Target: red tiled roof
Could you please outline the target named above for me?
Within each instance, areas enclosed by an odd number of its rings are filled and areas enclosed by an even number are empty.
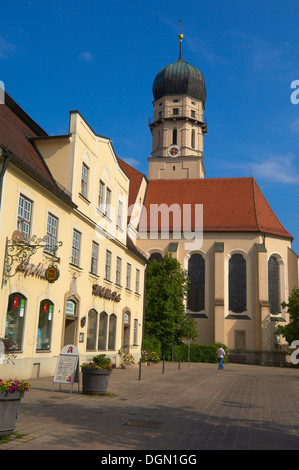
[[[143,178],[145,178],[144,174],[141,173],[135,169],[127,163],[118,157],[117,158],[118,162],[120,166],[125,173],[129,178],[130,179],[129,192],[128,205],[129,207],[135,203],[138,192]]]
[[[163,203],[169,207],[173,204],[178,204],[181,212],[180,227],[173,225],[172,217],[169,218],[169,231],[183,227],[183,204],[191,205],[191,231],[195,230],[195,204],[203,204],[203,230],[214,232],[262,232],[292,239],[292,237],[282,225],[272,210],[262,193],[256,182],[253,178],[221,178],[207,179],[181,180],[149,180],[146,197],[144,205],[146,210],[143,214],[140,224],[140,232],[150,225],[150,213],[151,205],[155,204],[159,205]],[[158,230],[167,230],[167,223],[159,217]],[[152,226],[152,230],[158,228]]]
[[[46,164],[41,156],[29,140],[28,137],[47,136],[46,132],[25,113],[10,96],[6,94],[5,99],[5,104],[0,104],[0,147],[14,156],[16,160],[32,171],[36,176],[41,178],[52,186],[57,188],[56,184]]]

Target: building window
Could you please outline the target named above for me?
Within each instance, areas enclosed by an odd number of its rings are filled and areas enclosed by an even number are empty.
[[[98,260],[98,250],[99,246],[96,242],[92,241],[91,261],[91,273],[93,274],[97,274]]]
[[[98,342],[98,349],[100,350],[104,350],[106,349],[107,337],[107,331],[108,319],[108,315],[104,312],[103,311],[100,315],[99,329]]]
[[[121,271],[122,259],[119,257],[117,257],[116,260],[116,284],[120,286],[121,284]]]
[[[46,236],[47,234],[47,244],[45,250],[53,255],[55,254],[55,247],[57,244],[57,237],[58,219],[54,216],[52,214],[48,213],[47,227],[47,231]]]
[[[138,319],[134,319],[134,323],[133,340],[133,344],[136,345],[138,344]]]
[[[8,338],[13,341],[15,350],[21,350],[23,341],[24,321],[26,304],[27,300],[26,297],[19,293],[12,293],[9,297],[8,304],[6,321],[5,338]]]
[[[191,147],[194,148],[195,148],[195,130],[193,129],[191,133]]]
[[[191,117],[194,118],[196,117],[196,113],[195,110],[191,110]]]
[[[245,311],[247,307],[246,298],[246,261],[241,254],[233,254],[229,261],[229,310],[235,313],[241,313]]]
[[[173,115],[179,115],[179,108],[173,108]]]
[[[32,203],[29,199],[22,195],[20,195],[19,199],[18,214],[17,229],[23,234],[26,239],[29,238],[31,230],[31,221],[32,207]]]
[[[270,256],[268,263],[268,298],[270,305],[270,313],[275,315],[281,312],[280,288],[279,266],[277,260],[274,256]]]
[[[112,255],[110,251],[108,250],[106,250],[105,270],[105,279],[110,280],[111,280],[111,257]]]
[[[105,185],[101,180],[99,183],[99,192],[98,207],[101,212],[104,213],[104,195]]]
[[[140,286],[140,270],[138,269],[136,269],[136,278],[135,287],[135,291],[138,295],[140,292],[139,293]]]
[[[108,349],[115,349],[116,335],[116,316],[115,314],[111,314],[109,318],[109,325],[108,344]]]
[[[38,329],[36,349],[39,350],[49,350],[50,346],[52,330],[53,318],[53,311],[54,305],[52,301],[48,300],[43,300],[40,304],[39,316]]]
[[[173,134],[172,143],[173,145],[177,145],[177,129],[173,129]]]
[[[71,263],[75,265],[75,266],[79,266],[80,254],[80,249],[81,233],[74,229],[73,231],[72,250]]]
[[[126,287],[129,291],[131,288],[131,264],[127,263],[126,278]]]
[[[65,310],[66,315],[70,315],[75,316],[76,314],[76,302],[75,302],[72,300],[67,300],[66,303],[66,312]]]
[[[88,350],[92,350],[96,349],[96,344],[97,324],[97,312],[93,309],[88,312],[87,335],[86,349]]]
[[[122,229],[123,213],[123,205],[122,201],[118,201],[118,215],[117,224],[118,228]]]
[[[81,193],[83,197],[87,199],[88,191],[88,174],[89,170],[87,166],[83,163],[82,165],[81,176]]]
[[[107,187],[106,194],[106,209],[105,213],[108,218],[111,218],[111,190],[108,188]]]
[[[205,261],[201,254],[193,254],[190,258],[188,264],[188,276],[190,280],[190,284],[188,292],[188,307],[191,311],[196,312],[201,311],[205,309]]]
[[[152,253],[148,261],[148,265],[149,264],[154,260],[158,262],[163,262],[163,256],[159,253]]]

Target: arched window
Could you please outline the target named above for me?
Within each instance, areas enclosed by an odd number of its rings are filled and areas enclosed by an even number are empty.
[[[195,130],[193,129],[191,133],[191,147],[194,148],[195,148]]]
[[[229,310],[235,313],[241,313],[246,311],[246,261],[241,254],[233,254],[229,261]]]
[[[270,313],[275,315],[281,312],[280,303],[281,305],[280,296],[280,285],[279,266],[277,260],[274,256],[270,256],[268,263],[268,298],[270,305]]]
[[[12,293],[9,297],[8,304],[6,322],[5,337],[8,338],[14,342],[14,350],[21,350],[22,348],[24,326],[24,322],[26,305],[27,300],[26,297],[19,293]]]
[[[198,312],[205,309],[205,261],[201,254],[193,254],[190,258],[188,262],[188,275],[190,282],[188,293],[188,307],[192,312]]]
[[[103,350],[107,349],[106,348],[107,340],[107,333],[108,319],[108,315],[104,312],[103,311],[100,315],[99,329],[98,342],[98,349]]]
[[[108,349],[115,349],[116,335],[116,316],[115,314],[111,314],[109,320],[109,332],[108,345]]]
[[[157,262],[162,262],[163,260],[163,256],[159,253],[152,253],[148,261],[148,265],[149,264],[154,260],[159,261]]]
[[[47,299],[40,303],[38,328],[36,348],[38,350],[49,350],[50,346],[52,330],[53,317],[54,303]]]
[[[172,144],[177,145],[177,129],[173,129],[173,133]]]
[[[88,313],[87,334],[87,338],[86,349],[88,350],[92,350],[96,349],[96,344],[97,324],[97,312],[93,309],[91,309]]]

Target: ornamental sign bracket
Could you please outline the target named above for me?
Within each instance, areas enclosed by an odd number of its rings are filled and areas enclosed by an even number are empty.
[[[21,271],[28,271],[30,263],[29,263],[31,256],[35,254],[40,249],[45,249],[49,247],[48,236],[44,236],[43,238],[38,238],[34,235],[26,240],[24,236],[19,230],[14,231],[10,240],[6,236],[5,254],[4,258],[2,282],[2,287],[7,284],[8,279],[14,276]],[[55,254],[62,242],[58,241],[55,245],[51,245],[49,249],[49,254],[51,257],[51,265],[46,268],[44,278],[48,280],[48,282],[55,282],[59,276],[59,272],[58,267],[54,264],[57,260]],[[33,274],[33,269],[31,264],[31,270]]]

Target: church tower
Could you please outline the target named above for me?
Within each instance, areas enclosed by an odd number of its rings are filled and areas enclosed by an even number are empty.
[[[152,155],[149,159],[149,166],[148,179],[193,179],[204,178],[205,173],[203,159],[203,137],[207,132],[206,120],[203,114],[205,109],[206,91],[204,76],[199,69],[187,63],[182,57],[182,46],[183,34],[179,34],[180,53],[177,61],[168,65],[156,75],[153,83],[154,109],[154,115],[149,121],[149,125],[152,135]]]

